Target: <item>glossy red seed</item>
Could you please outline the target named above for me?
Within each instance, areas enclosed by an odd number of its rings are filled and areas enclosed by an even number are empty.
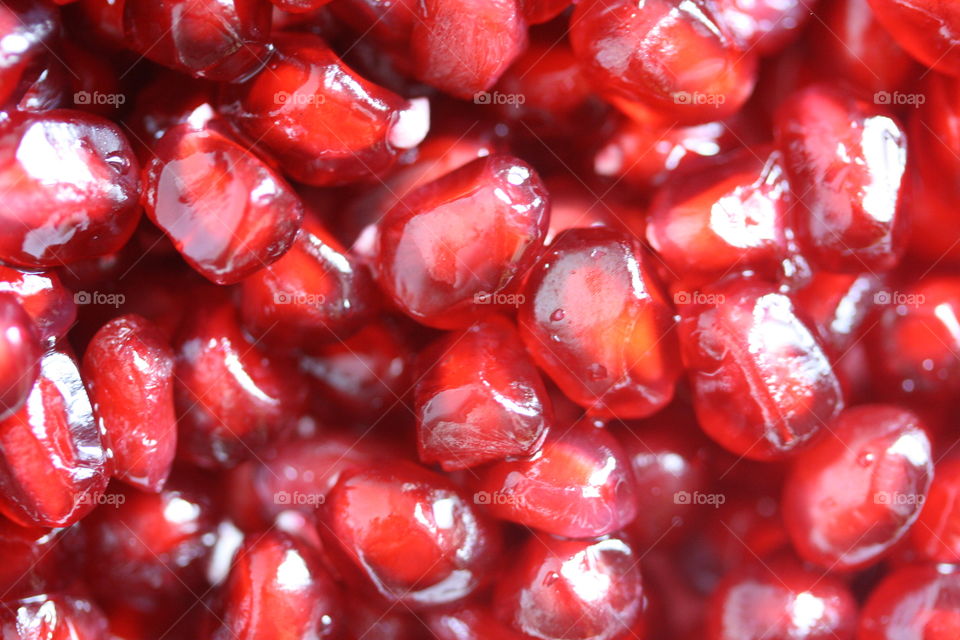
[[[830,88],[818,85],[801,91],[786,100],[775,115],[775,134],[784,158],[791,186],[798,199],[794,222],[800,244],[813,263],[827,270],[838,271],[888,270],[896,265],[905,248],[906,223],[902,209],[902,187],[906,163],[906,136],[898,122],[875,105],[869,105]]]
[[[65,336],[75,322],[77,310],[73,295],[63,284],[55,271],[23,271],[0,265],[0,292],[9,292],[16,296],[23,308],[32,319],[43,344],[48,345]]]
[[[903,397],[920,399],[921,403],[942,402],[960,389],[960,364],[955,356],[960,344],[960,333],[957,329],[957,320],[960,316],[960,278],[948,276],[922,278],[914,284],[904,287],[885,286],[874,295],[874,302],[880,309],[878,324],[867,336],[868,353],[873,379],[880,390]]]
[[[417,429],[420,458],[423,463],[439,463],[446,471],[471,467],[485,462],[532,455],[538,451],[552,422],[552,414],[546,390],[512,323],[503,317],[492,316],[488,320],[442,338],[420,356],[421,375],[416,386],[414,406],[417,416]]]
[[[58,11],[45,1],[15,0],[7,0],[0,8],[0,69],[0,103],[4,103],[11,97],[31,63],[44,56],[60,26]]]
[[[651,112],[669,120],[692,124],[722,119],[738,110],[750,95],[755,79],[756,57],[739,49],[734,37],[713,14],[713,6],[701,1],[658,0],[641,4],[627,0],[585,0],[578,3],[571,19],[571,45],[587,71],[607,98],[627,113],[643,118]]]
[[[390,210],[380,224],[377,263],[381,286],[400,308],[422,324],[442,328],[460,328],[497,307],[516,307],[521,300],[516,293],[516,281],[531,265],[540,247],[549,222],[549,201],[547,192],[535,171],[521,160],[506,155],[495,155],[476,160],[411,192]]]
[[[294,364],[279,356],[265,354],[243,333],[236,311],[228,301],[214,301],[203,306],[187,319],[175,343],[176,362],[174,370],[175,383],[174,396],[179,420],[181,455],[194,463],[211,467],[230,467],[251,456],[258,447],[289,432],[299,420],[305,399],[305,382],[296,372]]]
[[[569,640],[610,640],[634,637],[630,630],[640,622],[643,606],[643,590],[636,552],[625,540],[613,537],[598,541],[572,541],[549,538],[532,538],[520,549],[515,563],[509,567],[507,576],[497,585],[494,603],[495,610],[500,619],[517,631],[538,638],[565,638]]]
[[[821,342],[839,356],[843,356],[863,334],[869,316],[876,306],[877,300],[883,301],[885,285],[879,277],[870,273],[860,274],[839,274],[821,271],[815,274],[808,285],[796,291],[794,295],[798,308],[805,318],[809,319]]]
[[[672,314],[647,264],[647,258],[639,244],[623,233],[611,228],[571,229],[559,234],[532,272],[525,289],[519,320],[521,336],[534,359],[568,397],[595,414],[605,416],[642,417],[653,413],[670,402],[679,370]]]
[[[205,583],[206,564],[213,546],[218,515],[214,497],[207,486],[211,479],[191,471],[184,470],[173,475],[163,490],[158,493],[147,493],[118,485],[119,491],[107,495],[103,505],[81,523],[87,542],[86,555],[87,569],[85,574],[98,597],[106,601],[128,604],[146,611],[194,593],[201,593]]]
[[[960,76],[960,53],[956,48],[960,38],[960,8],[953,3],[940,0],[869,0],[876,18],[889,32],[899,45],[927,67],[954,76]]]
[[[960,460],[953,458],[936,463],[934,478],[917,521],[911,530],[911,541],[913,547],[923,559],[934,562],[947,563],[960,563],[960,484]]]
[[[419,80],[461,99],[472,99],[475,93],[490,89],[527,45],[526,25],[517,0],[421,0],[412,32],[411,49],[415,75]],[[464,15],[472,16],[470,20],[463,20]]]
[[[695,409],[701,426],[708,435],[733,453],[753,459],[766,460],[787,457],[807,445],[842,408],[844,402],[840,386],[822,347],[797,315],[793,301],[770,285],[753,280],[739,280],[703,291],[686,292],[683,298],[677,298],[683,317],[680,334],[683,355],[693,389]]]
[[[189,264],[205,277],[218,284],[232,284],[274,262],[288,250],[293,243],[303,217],[303,209],[299,199],[288,184],[261,159],[215,129],[196,130],[189,125],[180,125],[167,131],[155,147],[153,160],[144,168],[144,205],[149,218],[166,233]]]
[[[0,420],[4,420],[21,409],[32,389],[40,373],[40,364],[42,349],[40,338],[33,321],[13,293],[0,293]]]
[[[392,167],[401,151],[414,147],[423,139],[429,129],[429,107],[426,99],[409,101],[362,78],[342,62],[323,40],[313,35],[288,33],[276,37],[277,52],[265,69],[245,83],[224,90],[222,110],[252,139],[278,161],[282,170],[295,180],[318,186],[346,183],[379,175]]]
[[[70,530],[52,530],[42,527],[22,527],[0,515],[0,592],[5,600],[33,595],[64,582],[64,573],[76,571]]]
[[[524,640],[529,637],[515,632],[497,620],[488,607],[472,604],[467,604],[452,608],[428,612],[424,621],[433,637],[437,640],[480,640],[497,638],[501,640]]]
[[[740,48],[747,51],[754,51],[762,56],[776,53],[798,37],[807,21],[813,13],[817,3],[808,3],[801,0],[789,0],[782,2],[775,0],[763,0],[756,2],[749,0],[718,0],[716,8],[717,18],[728,28]]]
[[[909,411],[890,405],[865,405],[846,410],[835,420],[819,442],[798,457],[786,480],[783,499],[784,520],[794,546],[803,559],[832,570],[850,570],[866,566],[876,561],[902,539],[917,518],[933,476],[930,443],[918,417]]]
[[[53,527],[65,526],[77,521],[93,509],[107,484],[107,457],[80,374],[73,359],[64,352],[53,350],[44,355],[41,364],[40,375],[24,405],[17,413],[0,423],[0,511],[19,524]]]
[[[245,327],[255,336],[262,337],[268,344],[280,346],[297,346],[305,342],[318,340],[335,342],[347,339],[370,319],[376,307],[377,295],[369,269],[350,254],[330,234],[315,216],[308,215],[291,249],[276,262],[243,280],[240,306]]]
[[[929,565],[904,566],[890,573],[873,590],[862,611],[857,636],[858,640],[897,640],[909,638],[921,638],[925,640],[948,640],[960,634],[960,575],[953,566]]]
[[[648,212],[647,240],[673,273],[686,276],[691,273],[723,275],[736,270],[756,269],[771,273],[787,253],[788,215],[793,202],[780,153],[766,148],[742,150],[717,159],[716,166],[670,178],[657,192]]]
[[[0,609],[0,635],[6,640],[99,640],[108,637],[108,621],[97,605],[90,600],[62,594],[44,594],[5,603]]]
[[[955,267],[960,264],[960,244],[954,244],[960,232],[960,222],[954,214],[960,202],[960,186],[956,181],[941,179],[945,175],[954,175],[960,171],[960,81],[931,71],[918,88],[925,101],[910,114],[909,129],[909,197],[907,201],[910,215],[910,252],[926,263],[942,262]]]
[[[329,495],[324,505],[326,529],[321,526],[321,535],[328,531],[341,549],[383,596],[410,606],[438,605],[458,600],[475,591],[485,579],[495,560],[500,546],[499,531],[443,476],[406,462],[393,462],[375,465],[342,479]]]
[[[622,529],[638,515],[635,495],[637,490],[627,457],[619,442],[600,424],[586,418],[569,429],[553,431],[547,438],[540,453],[533,458],[496,463],[480,471],[473,500],[484,505],[496,517],[525,525],[550,534],[571,538],[589,538],[605,535]]]
[[[767,640],[853,640],[857,619],[857,605],[847,586],[837,578],[806,570],[792,558],[781,558],[766,564],[756,563],[727,575],[711,596],[707,632],[704,637],[710,640],[744,640],[750,638],[763,638]]]
[[[148,0],[128,0],[123,3],[114,3],[109,0],[83,0],[86,12],[101,12],[113,24],[112,31],[121,37],[125,46],[158,63],[194,76],[220,82],[239,82],[262,68],[271,55],[272,47],[269,43],[271,20],[270,5],[260,0],[203,0],[191,2],[183,0],[165,0],[159,3]]]
[[[286,533],[271,531],[249,536],[237,553],[222,592],[224,607],[221,627],[212,635],[212,639],[257,640],[268,637],[283,640],[318,639],[339,637],[339,628],[342,624],[339,588],[324,568],[316,551],[303,542]]]
[[[113,475],[143,490],[157,492],[162,488],[171,469],[176,450],[177,428],[173,397],[173,378],[174,354],[167,340],[155,325],[138,315],[125,315],[117,318],[103,326],[89,343],[83,359],[83,372],[94,411],[106,444],[113,453]]]
[[[130,238],[139,218],[138,200],[140,195],[139,166],[119,127],[100,117],[72,110],[57,110],[38,114],[18,114],[0,134],[0,188],[5,194],[6,205],[0,218],[0,258],[12,264],[34,268],[67,264],[115,252]]]

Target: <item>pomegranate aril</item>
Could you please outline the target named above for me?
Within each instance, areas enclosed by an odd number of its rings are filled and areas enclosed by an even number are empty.
[[[287,533],[273,531],[263,534],[251,535],[237,553],[222,591],[223,610],[220,615],[221,625],[211,636],[212,640],[259,640],[266,638],[289,640],[336,638],[342,625],[339,588],[327,574],[316,551]]]
[[[0,511],[13,520],[26,526],[62,527],[76,522],[95,507],[107,484],[107,454],[76,364],[72,358],[62,351],[52,350],[43,356],[39,375],[24,406],[16,413],[0,423]]]
[[[572,541],[549,538],[532,538],[519,550],[515,563],[509,567],[507,575],[497,585],[494,602],[494,609],[499,618],[517,631],[536,638],[564,638],[568,640],[617,640],[635,637],[633,630],[641,621],[644,595],[637,552],[625,540],[613,537],[598,541]]]
[[[302,204],[292,188],[269,166],[253,153],[214,128],[196,130],[187,123],[168,130],[155,146],[153,159],[144,169],[144,205],[149,218],[167,234],[186,261],[205,277],[217,284],[233,284],[279,259],[293,243],[303,218]]]
[[[658,190],[648,212],[647,240],[674,273],[686,275],[692,273],[722,275],[736,270],[757,269],[771,274],[787,253],[788,213],[793,202],[780,153],[769,149],[744,149],[717,159],[716,165],[699,171],[672,177]]]
[[[30,63],[45,56],[52,41],[60,27],[59,12],[44,0],[6,0],[0,7],[0,104],[5,103],[13,95]]]
[[[680,372],[672,314],[647,263],[647,257],[640,245],[624,233],[605,227],[563,231],[539,259],[526,284],[519,320],[521,335],[534,360],[570,398],[592,413],[602,416],[643,417],[654,413],[670,401]]]
[[[905,249],[906,224],[903,210],[903,184],[907,158],[905,133],[893,117],[885,114],[878,106],[870,105],[828,87],[818,85],[803,90],[787,99],[775,115],[775,133],[798,204],[793,220],[801,248],[817,266],[834,271],[888,270],[895,267]]]
[[[63,594],[53,593],[33,596],[27,598],[5,602],[0,609],[0,636],[7,640],[101,640],[108,637],[108,621],[94,601]]]
[[[891,572],[874,588],[861,613],[857,640],[897,640],[909,638],[922,638],[926,640],[948,640],[960,635],[960,576],[955,567],[948,565],[921,564],[904,566]]]
[[[75,322],[77,311],[75,297],[63,284],[55,271],[24,271],[0,265],[0,292],[9,292],[16,296],[23,308],[32,319],[43,344],[47,346],[54,344],[58,339],[64,337]]]
[[[864,405],[846,410],[835,420],[819,442],[798,457],[786,480],[783,501],[784,520],[795,548],[804,560],[832,570],[850,570],[863,567],[875,562],[901,540],[916,520],[933,476],[933,466],[928,438],[918,417],[909,411],[891,405]]]
[[[836,578],[804,569],[800,563],[786,556],[766,564],[756,563],[728,575],[712,594],[708,616],[708,630],[704,637],[710,640],[744,640],[750,638],[763,638],[767,640],[853,640],[857,619],[857,606],[853,596],[845,584]]]
[[[540,248],[549,223],[549,198],[536,172],[521,160],[506,155],[495,155],[475,160],[444,176],[410,192],[389,211],[380,224],[377,266],[381,285],[397,306],[420,323],[441,328],[459,328],[486,314],[495,305],[515,305],[521,298],[516,294],[517,282],[531,265]]]
[[[683,356],[693,389],[694,406],[701,426],[710,437],[732,452],[752,459],[767,460],[787,457],[810,443],[826,423],[842,409],[844,402],[840,386],[824,351],[811,331],[802,322],[791,299],[769,284],[750,279],[735,281],[677,298],[683,318],[680,333]]]
[[[87,576],[90,585],[103,601],[122,603],[146,612],[158,606],[169,606],[194,592],[200,593],[205,583],[205,565],[211,553],[218,519],[217,497],[210,492],[211,478],[191,470],[177,470],[159,493],[147,493],[120,485],[103,500],[104,505],[81,522],[87,544],[86,550]]]
[[[59,586],[66,582],[64,573],[73,573],[77,570],[74,546],[76,529],[51,530],[44,527],[22,527],[0,515],[0,588],[4,601],[43,593],[47,588]]]
[[[570,22],[570,37],[574,51],[603,94],[617,106],[633,117],[645,118],[653,114],[671,122],[693,124],[722,119],[737,111],[751,94],[755,79],[756,59],[753,54],[742,51],[726,26],[713,15],[713,6],[701,0],[657,0],[640,4],[630,0],[584,0],[577,5]]]
[[[960,76],[960,52],[956,49],[960,36],[960,8],[954,3],[937,0],[869,0],[877,21],[881,23],[899,45],[927,67],[952,76]]]
[[[277,52],[265,69],[241,85],[223,89],[222,111],[244,132],[278,162],[283,171],[295,180],[317,186],[346,183],[378,176],[391,168],[401,152],[420,143],[429,129],[429,105],[426,99],[407,100],[362,78],[343,63],[321,38],[310,34],[285,33],[275,37]]]
[[[251,456],[258,447],[284,435],[294,428],[301,416],[306,396],[305,380],[297,374],[295,363],[280,355],[266,354],[243,333],[236,309],[226,299],[207,302],[184,322],[175,345],[176,354],[174,395],[179,421],[180,454],[187,460],[206,467],[230,467]]]
[[[131,237],[139,218],[138,200],[140,196],[139,165],[130,147],[117,125],[99,117],[74,110],[56,110],[38,114],[17,114],[0,135],[0,188],[5,194],[6,205],[0,217],[0,259],[12,264],[32,268],[63,265],[115,252]]]
[[[0,293],[0,420],[4,420],[21,409],[32,389],[40,373],[40,361],[43,350],[39,336],[33,321],[13,293]]]
[[[424,621],[430,632],[435,640],[492,640],[496,638],[500,640],[526,640],[529,636],[515,632],[496,619],[488,607],[474,604],[468,604],[452,608],[428,612]]]
[[[261,69],[272,53],[272,46],[269,42],[271,19],[270,4],[261,0],[128,0],[117,4],[109,0],[83,0],[80,6],[99,26],[132,50],[160,64],[197,77],[219,82],[239,82]]]
[[[291,249],[276,262],[243,280],[240,306],[245,327],[256,337],[262,337],[267,344],[283,347],[294,347],[305,342],[327,341],[336,342],[347,339],[364,325],[376,308],[378,294],[368,268],[349,254],[323,226],[317,217],[308,215]]]
[[[376,464],[342,478],[324,503],[324,524],[320,530],[322,536],[328,534],[340,551],[352,562],[384,597],[413,606],[441,605],[458,600],[477,590],[488,576],[500,549],[500,532],[496,525],[490,522],[444,477],[407,462],[391,462]]]
[[[769,55],[782,49],[799,35],[807,20],[813,14],[812,7],[815,3],[808,3],[803,0],[788,0],[784,2],[776,0],[763,0],[756,2],[749,0],[718,0],[715,10],[718,20],[722,22],[732,34],[739,47],[746,51],[754,51],[760,55]]]
[[[489,461],[533,455],[538,451],[553,419],[546,390],[512,323],[502,317],[492,316],[487,320],[442,338],[420,356],[421,373],[415,392],[415,406],[420,460],[426,463],[438,463],[447,471],[470,467]]]
[[[491,88],[527,45],[526,23],[517,0],[420,0],[411,36],[410,49],[416,78],[457,98],[468,99],[474,98],[474,94]],[[462,19],[469,14],[470,20]]]
[[[637,516],[635,497],[636,487],[627,456],[619,443],[601,424],[587,418],[569,429],[548,435],[541,452],[531,459],[495,463],[479,472],[475,501],[485,504],[490,512],[499,518],[516,522],[551,534],[572,538],[589,538],[605,535],[621,529]]]
[[[114,476],[141,489],[156,492],[162,488],[173,465],[177,439],[177,427],[173,396],[173,378],[174,356],[171,346],[156,326],[141,316],[127,315],[116,318],[102,327],[88,345],[83,361],[83,371],[93,409],[106,444],[113,453],[112,465]]]
[[[923,559],[934,562],[947,563],[960,563],[960,494],[960,460],[953,458],[936,463],[934,478],[916,524],[911,531],[912,546]]]

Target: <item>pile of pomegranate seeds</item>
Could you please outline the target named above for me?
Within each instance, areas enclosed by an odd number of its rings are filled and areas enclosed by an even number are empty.
[[[0,0],[0,639],[7,640],[960,640],[960,77],[960,2],[936,0]]]

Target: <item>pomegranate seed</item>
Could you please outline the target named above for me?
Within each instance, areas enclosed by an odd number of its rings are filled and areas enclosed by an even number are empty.
[[[239,82],[261,69],[272,53],[272,46],[269,42],[271,19],[270,5],[259,0],[171,0],[159,3],[148,0],[129,0],[117,4],[110,0],[83,0],[81,4],[84,10],[99,26],[132,50],[158,63],[194,76],[220,82]]]
[[[5,420],[21,409],[26,401],[40,373],[40,362],[42,354],[41,342],[33,321],[12,293],[0,293],[0,420]]]
[[[299,640],[303,638],[339,638],[341,602],[338,587],[328,575],[315,551],[289,534],[272,531],[249,537],[237,553],[222,593],[225,602],[221,628],[212,635],[213,640],[225,639],[248,640],[267,637],[283,640]]]
[[[712,6],[701,0],[654,0],[640,5],[629,0],[585,0],[578,3],[571,19],[570,36],[572,46],[587,72],[610,101],[628,114],[642,118],[652,114],[690,124],[722,119],[738,110],[750,95],[755,79],[756,57],[740,50],[733,35],[712,13]]]
[[[321,528],[321,534],[329,533],[341,549],[383,596],[413,606],[445,604],[467,596],[478,588],[495,558],[500,545],[498,529],[488,522],[446,478],[409,463],[393,462],[372,466],[343,478],[332,491],[325,502],[325,527]]]
[[[537,174],[529,165],[513,157],[495,155],[476,160],[411,192],[387,213],[380,226],[377,262],[381,286],[400,308],[420,323],[441,328],[460,328],[485,314],[492,305],[515,305],[520,299],[516,293],[516,280],[529,268],[540,247],[549,222],[549,199]]]
[[[35,272],[31,271],[22,271],[0,265],[0,292],[10,292],[16,297],[33,322],[43,344],[52,345],[59,338],[64,337],[75,322],[77,312],[74,297],[62,283],[56,272],[52,271]]]
[[[107,484],[107,456],[76,363],[65,352],[53,350],[42,356],[40,374],[24,406],[16,413],[0,423],[0,511],[9,518],[25,526],[61,527],[74,523],[93,509]]]
[[[960,39],[960,8],[951,3],[945,3],[938,0],[868,0],[878,22],[884,26],[899,45],[926,66],[940,72],[955,76],[960,75],[960,54],[955,49],[956,42]]]
[[[551,534],[572,538],[587,538],[605,535],[623,528],[636,517],[636,488],[627,456],[615,438],[599,425],[588,418],[562,433],[553,432],[548,436],[540,454],[531,459],[499,462],[480,471],[475,500],[486,504],[490,512],[499,518],[516,522]]]
[[[946,640],[960,634],[960,610],[956,604],[960,589],[960,576],[953,567],[945,565],[918,565],[902,567],[888,574],[875,588],[863,608],[857,635],[858,640],[894,640],[900,638],[921,638],[932,640]]]
[[[107,495],[103,505],[81,523],[87,539],[86,559],[90,584],[100,599],[131,605],[145,611],[164,603],[169,604],[194,592],[203,593],[205,564],[210,556],[218,516],[213,498],[203,485],[210,479],[193,471],[177,471],[159,493],[146,493],[118,485],[118,491]]]
[[[669,179],[657,193],[648,213],[647,240],[672,271],[685,274],[690,272],[723,275],[735,270],[758,269],[771,273],[786,255],[788,214],[792,200],[781,153],[767,149],[746,149],[718,159],[715,166]]]
[[[767,460],[789,456],[809,443],[843,407],[844,402],[839,384],[827,357],[811,331],[799,320],[792,300],[766,283],[745,280],[726,284],[701,292],[684,292],[680,301],[684,318],[681,324],[680,336],[684,359],[693,388],[695,409],[701,426],[710,437],[732,452],[752,459]]]
[[[960,521],[957,517],[957,510],[960,506],[957,499],[960,485],[960,460],[953,458],[937,464],[933,481],[916,525],[911,529],[911,538],[914,549],[926,560],[943,563],[960,563]]]
[[[297,196],[281,177],[256,156],[214,129],[194,130],[190,125],[180,125],[167,131],[155,148],[155,157],[144,169],[145,192],[144,203],[148,217],[168,235],[187,262],[206,278],[218,284],[232,284],[278,260],[293,243],[303,217],[303,208]]]
[[[113,453],[113,475],[141,489],[156,492],[162,488],[171,469],[176,449],[176,416],[174,411],[173,388],[174,354],[168,342],[157,327],[141,316],[128,315],[116,318],[101,328],[89,344],[83,360],[83,371],[93,408],[106,444]]]
[[[75,530],[70,529],[52,530],[42,527],[22,527],[0,516],[0,590],[5,601],[20,597],[26,597],[42,592],[50,586],[57,586],[64,581],[63,572],[75,573],[78,569],[74,552]]]
[[[62,639],[81,640],[98,640],[108,637],[108,621],[96,604],[89,600],[61,594],[43,594],[4,603],[0,610],[0,635],[7,640],[58,640]]]
[[[340,60],[322,39],[312,35],[287,33],[275,38],[277,53],[265,69],[243,84],[224,89],[222,109],[244,132],[274,157],[285,172],[298,181],[319,186],[349,182],[381,174],[392,167],[401,151],[419,145],[429,129],[429,106],[426,99],[407,100],[360,77]]]
[[[28,0],[6,0],[0,9],[0,89],[0,103],[6,103],[20,83],[22,77],[32,62],[44,56],[49,45],[60,28],[58,12],[46,2],[32,2]]]
[[[115,252],[131,237],[139,218],[138,199],[140,194],[139,167],[133,152],[117,126],[100,117],[73,110],[58,110],[37,114],[17,114],[0,135],[0,188],[6,195],[6,206],[0,219],[3,240],[0,244],[0,258],[12,264],[32,268],[62,265]]]
[[[741,640],[747,638],[767,638],[771,640],[853,640],[857,618],[857,605],[845,584],[836,578],[805,570],[800,563],[785,557],[767,565],[755,564],[729,574],[711,595],[708,630],[704,637],[710,640]]]
[[[271,345],[293,346],[313,340],[341,341],[360,329],[373,313],[377,300],[373,280],[367,267],[356,260],[331,236],[316,217],[308,215],[292,247],[281,259],[244,280],[242,285],[241,308],[245,328]]]
[[[886,405],[866,405],[846,410],[833,422],[821,441],[798,457],[786,480],[783,501],[784,519],[793,544],[803,559],[833,570],[848,570],[866,566],[891,549],[906,533],[917,518],[933,475],[929,440],[917,416],[906,410]],[[825,481],[826,478],[844,478],[845,482]]]
[[[487,607],[468,604],[449,609],[427,612],[425,623],[433,637],[437,640],[465,640],[469,638],[498,638],[502,640],[524,640],[529,637],[522,634],[516,633],[498,621]]]
[[[747,51],[755,51],[761,55],[767,55],[781,50],[799,35],[808,18],[812,15],[811,6],[802,0],[789,0],[785,3],[774,0],[763,0],[759,3],[748,0],[719,0],[717,8],[717,17],[731,32],[739,47]]]
[[[811,323],[822,343],[838,354],[844,355],[862,335],[866,323],[878,300],[884,300],[884,282],[874,274],[841,274],[820,272],[814,275],[810,283],[796,292],[794,298],[800,311]]]
[[[902,215],[901,188],[906,162],[906,135],[895,120],[874,107],[822,86],[805,89],[788,99],[777,112],[775,128],[793,190],[801,204],[794,219],[799,241],[810,258],[825,270],[839,271],[888,270],[896,265],[905,247],[905,220]]]
[[[672,314],[649,270],[642,249],[626,235],[609,228],[571,229],[559,234],[532,272],[526,287],[526,298],[519,314],[520,333],[533,358],[568,397],[595,414],[603,416],[642,417],[653,413],[670,402],[679,373]]]
[[[413,25],[410,46],[415,75],[421,81],[459,98],[472,99],[475,93],[491,88],[510,65],[523,51],[527,43],[526,25],[517,0],[420,0],[417,18]]]
[[[280,356],[266,355],[243,334],[236,311],[226,300],[202,306],[184,323],[175,346],[174,395],[179,420],[181,455],[199,465],[211,467],[230,467],[251,456],[257,447],[288,432],[296,425],[305,401],[305,381],[296,374],[293,363]]]
[[[497,615],[517,631],[538,638],[566,638],[572,640],[610,640],[633,637],[630,630],[641,621],[643,592],[637,554],[626,541],[612,537],[599,541],[578,541],[532,538],[525,544],[505,579],[498,584],[494,604]]]
[[[417,384],[415,404],[420,460],[426,463],[438,463],[447,471],[471,467],[485,462],[532,455],[540,449],[552,418],[546,390],[512,323],[501,317],[492,316],[489,320],[475,324],[468,329],[445,336],[421,355],[421,369],[425,371]]]

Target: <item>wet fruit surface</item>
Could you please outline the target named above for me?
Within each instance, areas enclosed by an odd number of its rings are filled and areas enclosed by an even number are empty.
[[[960,10],[943,0],[0,0],[0,639],[5,640],[955,640],[960,637],[960,457],[956,420],[960,393]]]

